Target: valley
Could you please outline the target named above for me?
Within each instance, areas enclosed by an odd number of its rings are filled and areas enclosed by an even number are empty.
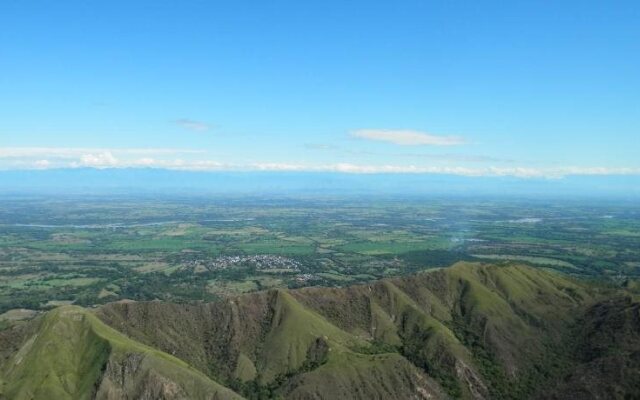
[[[18,309],[45,310],[56,304],[71,303],[87,307],[122,300],[159,300],[175,302],[210,301],[252,291],[313,286],[341,287],[448,266],[458,261],[517,262],[618,285],[640,276],[640,214],[635,203],[622,201],[498,200],[461,198],[445,199],[434,197],[322,198],[206,197],[157,197],[131,196],[89,198],[26,196],[4,196],[0,201],[0,324],[7,320],[3,313]]]

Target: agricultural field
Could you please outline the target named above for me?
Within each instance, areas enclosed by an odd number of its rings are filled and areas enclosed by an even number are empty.
[[[0,198],[0,314],[17,309],[47,309],[63,302],[89,306],[120,300],[208,301],[225,296],[277,287],[342,286],[451,265],[457,261],[517,262],[578,275],[610,280],[612,284],[624,284],[627,279],[640,277],[640,208],[635,203],[620,201],[540,201],[416,198],[303,198],[291,199],[235,197],[187,198],[166,197],[50,198],[6,195]]]

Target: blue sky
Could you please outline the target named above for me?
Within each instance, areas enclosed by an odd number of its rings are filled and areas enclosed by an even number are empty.
[[[438,173],[559,177],[567,175],[640,174],[640,4],[636,1],[462,1],[226,1],[108,1],[4,1],[0,2],[0,169],[80,167],[148,167],[193,170],[239,170]]]

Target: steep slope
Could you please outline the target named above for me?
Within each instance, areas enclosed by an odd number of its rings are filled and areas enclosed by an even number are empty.
[[[60,398],[126,399],[131,398],[237,398],[236,392],[253,399],[281,398],[290,399],[412,399],[633,398],[640,395],[640,306],[637,299],[624,295],[625,291],[600,288],[547,271],[519,265],[459,263],[449,268],[347,288],[314,288],[260,292],[206,304],[173,304],[157,302],[115,303],[90,312],[74,306],[59,308],[34,321],[0,333],[0,381],[4,398],[48,398],[49,392]]]
[[[439,380],[451,395],[480,398],[490,396],[506,397],[512,395],[519,397],[532,390],[544,377],[532,376],[543,363],[549,348],[557,346],[576,310],[593,301],[589,291],[568,279],[555,274],[522,266],[505,266],[459,263],[449,268],[421,274],[408,278],[383,281],[363,288],[357,287],[349,289],[347,296],[334,292],[326,294],[320,289],[310,289],[293,292],[299,301],[325,315],[336,325],[359,332],[369,331],[371,339],[397,345],[400,338],[400,352],[417,365]],[[358,320],[348,318],[338,313],[348,308],[350,304],[368,304],[371,317]],[[380,333],[380,325],[386,328]]]
[[[551,389],[543,391],[539,399],[623,399],[640,397],[640,303],[631,297],[625,296],[607,300],[592,306],[581,319],[567,343],[570,350],[568,363],[572,367],[566,369],[565,373]]]
[[[360,359],[376,353],[399,356],[410,364],[399,374],[392,374],[398,367],[385,367],[391,382],[401,382],[416,366],[421,375],[412,382],[414,394],[430,386],[434,395],[444,392],[451,396],[464,398],[521,397],[531,393],[548,378],[544,372],[551,352],[558,351],[572,322],[587,306],[595,301],[593,290],[562,276],[530,267],[461,263],[448,268],[408,277],[341,289],[317,288],[259,293],[204,305],[170,305],[158,303],[139,303],[111,305],[100,310],[99,315],[106,322],[138,340],[172,353],[219,380],[240,389],[250,396],[256,393],[278,393],[288,396],[300,396],[308,389],[317,398],[331,398],[337,387],[313,383],[344,378],[345,391],[353,397],[368,384],[348,377],[365,375],[355,367],[363,364],[356,362],[339,363],[339,359]],[[320,364],[310,356],[319,339],[334,353]],[[395,357],[373,357],[378,363],[399,365]],[[350,365],[350,372],[340,370],[340,365]],[[407,385],[394,383],[396,390]],[[179,338],[194,338],[187,343]]]
[[[375,398],[388,399],[437,399],[446,398],[445,394],[436,382],[410,363],[399,354],[362,355],[351,352],[341,352],[335,356],[331,356],[325,364],[314,370],[293,377],[284,384],[277,393],[288,399],[350,399],[354,398],[369,399]]]
[[[277,290],[237,298],[217,303],[197,305],[173,305],[154,302],[115,304],[100,310],[100,317],[129,336],[176,355],[225,383],[253,397],[271,397],[283,395],[292,398],[328,396],[326,380],[340,377],[340,393],[350,393],[351,398],[372,398],[386,392],[388,399],[419,398],[444,398],[437,383],[399,354],[379,354],[387,351],[374,349],[369,341],[335,326],[317,312],[300,304],[290,292]],[[314,394],[304,392],[308,387]],[[339,386],[333,386],[333,394]]]
[[[34,323],[38,325],[36,332],[24,340],[17,352],[3,362],[1,373],[3,382],[1,396],[8,399],[87,399],[154,398],[177,399],[226,399],[241,398],[229,390],[219,385],[181,360],[136,342],[107,326],[89,312],[79,307],[67,306],[51,311]]]

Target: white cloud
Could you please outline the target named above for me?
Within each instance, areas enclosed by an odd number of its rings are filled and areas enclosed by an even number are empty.
[[[34,162],[34,167],[38,169],[44,169],[48,168],[51,164],[48,160],[44,159],[40,160],[38,160]]]
[[[183,163],[176,167],[164,166],[170,169],[207,171],[261,171],[284,172],[330,172],[356,174],[443,174],[476,177],[486,176],[501,177],[535,178],[554,179],[572,175],[640,175],[640,168],[573,167],[543,168],[514,167],[510,168],[494,167],[476,168],[453,166],[426,166],[404,165],[369,165],[344,163],[314,165],[290,163],[262,163],[240,164],[228,164],[211,161],[211,162]]]
[[[253,164],[253,168],[265,171],[297,171],[320,172],[332,172],[354,174],[449,174],[473,176],[479,176],[485,174],[481,170],[462,167],[430,167],[407,165],[409,166],[389,165],[368,165],[345,163],[318,165],[313,166],[298,164],[264,163],[266,164]]]
[[[183,118],[184,119],[179,119],[175,121],[178,125],[186,129],[198,132],[204,132],[210,129],[211,127],[209,124],[199,121]]]
[[[167,160],[175,160],[177,156],[185,155],[191,157],[205,152],[200,150],[168,148],[94,148],[66,147],[0,147],[0,169],[15,169],[34,168],[38,169],[57,168],[98,167],[102,168],[113,167],[142,167],[146,166],[153,167],[162,163],[172,164]]]
[[[74,166],[81,167],[94,167],[99,168],[116,167],[120,164],[118,160],[110,151],[105,151],[105,152],[93,154],[85,154],[80,157],[80,161],[74,164]]]
[[[0,147],[0,159],[5,158],[19,158],[40,157],[70,159],[75,159],[85,154],[93,154],[107,152],[118,155],[137,155],[141,156],[160,155],[197,154],[204,152],[200,150],[168,148],[106,148],[44,147]]]
[[[382,174],[386,173],[407,174],[449,174],[465,176],[507,176],[523,178],[543,178],[552,179],[575,175],[640,175],[640,167],[591,167],[569,166],[538,168],[523,166],[482,166],[430,165],[426,162],[422,164],[379,164],[333,163],[317,164],[277,162],[249,162],[243,163],[223,162],[206,158],[205,153],[199,150],[127,148],[122,149],[70,148],[34,148],[0,148],[0,169],[39,169],[88,167],[95,168],[153,168],[192,171],[253,171],[328,172],[358,174]]]
[[[146,157],[148,158],[144,158],[138,159],[133,161],[133,164],[139,166],[152,166],[157,163],[155,162],[157,161],[152,158],[150,158]]]
[[[398,145],[409,146],[452,146],[465,144],[465,140],[457,136],[441,136],[413,130],[391,130],[369,129],[364,129],[351,132],[352,137],[368,140],[388,142]]]

